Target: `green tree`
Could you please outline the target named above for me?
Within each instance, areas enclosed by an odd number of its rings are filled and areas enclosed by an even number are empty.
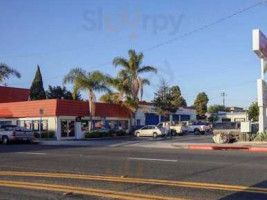
[[[63,82],[64,84],[68,83],[72,83],[73,85],[73,92],[75,95],[79,91],[88,91],[89,93],[89,114],[90,118],[89,125],[89,131],[91,131],[92,127],[92,119],[95,114],[95,100],[96,102],[95,92],[111,92],[109,88],[109,84],[110,78],[108,75],[105,75],[98,71],[88,72],[80,68],[74,68],[64,77]]]
[[[117,76],[117,78],[121,79],[120,84],[120,88],[119,92],[123,92],[125,96],[124,99],[123,103],[131,112],[132,117],[135,119],[135,115],[138,107],[139,99],[141,99],[142,101],[144,86],[146,85],[150,85],[150,81],[147,79],[141,77],[142,74],[149,72],[157,73],[157,69],[155,67],[151,66],[144,66],[142,65],[142,61],[144,57],[143,53],[136,53],[135,50],[130,49],[128,52],[129,58],[129,59],[121,57],[118,57],[114,58],[113,63],[115,67],[119,66],[122,68],[119,72]],[[135,121],[134,119],[134,123],[135,125]],[[127,89],[124,88],[126,87]]]
[[[216,105],[212,105],[208,107],[207,112],[210,113],[218,113],[219,111],[228,112],[230,111],[230,109],[226,107],[222,106],[224,105],[220,105],[214,104]]]
[[[22,77],[21,76],[21,74],[16,70],[12,68],[11,68],[4,63],[0,63],[0,83],[1,83],[5,80],[10,78],[10,76],[14,76],[18,78]]]
[[[120,93],[116,93],[112,92],[113,93],[108,93],[104,94],[100,97],[100,101],[106,103],[121,103]]]
[[[65,86],[64,87],[58,86],[54,86],[54,87],[50,85],[48,86],[48,90],[46,91],[46,95],[48,99],[62,99],[73,100],[73,97],[71,92],[67,90]]]
[[[172,88],[171,86],[171,91],[173,96],[173,100],[172,104],[176,106],[177,107],[183,107],[187,106],[186,100],[185,100],[181,94],[181,90],[180,90],[179,86],[173,86]]]
[[[156,107],[157,111],[158,114],[166,116],[169,116],[170,113],[173,113],[177,111],[178,107],[174,104],[175,98],[175,97],[172,90],[168,85],[165,80],[162,80],[158,90],[155,94],[155,96],[152,102],[155,107]]]
[[[200,119],[205,119],[206,117],[205,115],[207,111],[207,105],[209,100],[207,94],[204,92],[202,92],[198,94],[194,102],[194,106],[196,110],[197,118]]]
[[[38,64],[37,69],[34,80],[33,80],[30,90],[30,98],[31,100],[35,100],[46,99],[46,94],[43,86],[43,82],[41,73],[39,65]]]
[[[258,121],[259,111],[258,103],[257,102],[253,102],[250,106],[248,112],[248,116],[249,120]]]

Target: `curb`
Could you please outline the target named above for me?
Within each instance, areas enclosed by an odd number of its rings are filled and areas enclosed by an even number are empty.
[[[206,145],[188,145],[188,149],[193,150],[241,150],[245,151],[260,152],[267,152],[267,147],[258,147],[242,146],[228,146]]]

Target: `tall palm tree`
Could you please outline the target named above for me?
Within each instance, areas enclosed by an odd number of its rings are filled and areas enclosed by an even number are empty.
[[[123,68],[119,71],[119,72],[117,77],[121,79],[122,79],[121,84],[123,87],[127,86],[128,90],[129,91],[125,92],[126,95],[126,99],[124,103],[129,109],[133,115],[133,119],[135,116],[138,106],[139,99],[142,100],[143,94],[143,90],[145,85],[150,85],[150,81],[147,79],[141,77],[142,74],[149,72],[157,73],[157,69],[155,67],[151,66],[144,66],[142,65],[142,61],[144,57],[143,53],[136,53],[135,50],[130,49],[131,50],[128,51],[129,59],[121,57],[116,57],[113,61],[113,63],[115,67],[119,66]]]
[[[110,79],[108,75],[105,75],[98,71],[88,72],[80,68],[74,68],[64,77],[63,82],[64,84],[68,83],[72,83],[73,85],[73,94],[77,94],[77,92],[82,91],[88,91],[89,93],[89,113],[90,118],[89,125],[89,131],[93,130],[92,129],[92,118],[95,114],[95,100],[96,102],[95,92],[111,92],[109,88],[108,83]]]
[[[11,77],[9,76],[14,76],[18,78],[22,77],[21,76],[21,74],[16,70],[7,66],[5,63],[0,63],[0,83],[2,83],[5,79],[9,79]]]

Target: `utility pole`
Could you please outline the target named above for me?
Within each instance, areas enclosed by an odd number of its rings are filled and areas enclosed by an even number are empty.
[[[225,108],[225,97],[227,96],[225,92],[222,92],[221,95],[223,98],[223,105]]]

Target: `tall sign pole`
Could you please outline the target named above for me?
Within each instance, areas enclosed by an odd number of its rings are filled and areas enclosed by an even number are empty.
[[[254,29],[252,34],[253,44],[253,51],[257,54],[260,59],[261,65],[261,78],[257,80],[257,94],[258,98],[259,114],[259,132],[262,133],[266,131],[266,124],[267,126],[266,117],[266,113],[267,93],[267,85],[264,79],[265,69],[265,62],[267,59],[267,39],[265,35],[258,29]]]

